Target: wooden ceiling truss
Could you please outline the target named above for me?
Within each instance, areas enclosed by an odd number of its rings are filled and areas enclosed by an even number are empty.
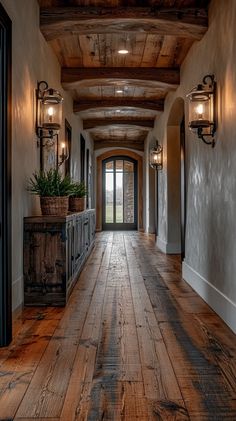
[[[148,134],[154,128],[154,120],[164,109],[164,101],[167,94],[178,87],[180,80],[180,66],[193,42],[201,39],[208,27],[208,1],[194,0],[153,0],[139,1],[136,7],[134,0],[127,0],[124,7],[122,0],[107,0],[105,8],[103,0],[39,0],[40,8],[40,25],[42,33],[54,50],[62,67],[61,80],[63,88],[71,91],[74,99],[74,111],[83,119],[83,130],[88,130],[94,141],[94,148],[123,146],[138,150],[144,150],[144,142]],[[129,50],[127,55],[117,54],[120,48]]]

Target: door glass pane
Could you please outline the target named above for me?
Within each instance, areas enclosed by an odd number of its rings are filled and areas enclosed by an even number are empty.
[[[123,160],[116,160],[116,172],[123,172]]]
[[[132,162],[128,161],[124,161],[124,171],[127,172],[134,172],[134,164]]]
[[[136,170],[135,163],[125,159],[119,158],[115,158],[105,163],[104,169],[105,183],[105,216],[104,220],[105,224],[123,224],[123,230],[129,223],[129,226],[136,223],[135,206],[135,172]]]
[[[105,175],[105,222],[108,223],[112,223],[114,222],[113,211],[114,202],[113,201],[114,175],[113,172],[107,172]]]
[[[123,172],[117,172],[116,175],[116,221],[114,222],[119,223],[123,223]]]
[[[111,162],[108,162],[105,164],[106,172],[113,171],[114,165],[114,161],[109,161]]]
[[[124,223],[134,223],[134,173],[132,172],[128,172],[124,173]]]

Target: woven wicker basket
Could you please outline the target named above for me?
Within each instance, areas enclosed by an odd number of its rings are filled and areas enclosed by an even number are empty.
[[[72,212],[80,212],[84,210],[85,208],[85,198],[70,197],[69,200],[69,210]]]
[[[69,206],[69,198],[68,196],[64,196],[60,197],[61,196],[56,196],[54,197],[40,197],[40,202],[42,215],[48,215],[63,216],[67,215]]]

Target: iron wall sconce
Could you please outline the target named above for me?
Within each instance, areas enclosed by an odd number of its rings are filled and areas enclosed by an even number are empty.
[[[61,146],[61,154],[59,155],[60,161],[59,159],[57,166],[58,164],[58,167],[62,165],[65,161],[69,159],[69,156],[68,149],[65,143],[62,143]]]
[[[47,145],[55,143],[53,137],[57,135],[60,129],[62,120],[62,103],[63,99],[60,93],[56,90],[48,87],[48,83],[45,81],[41,81],[37,83],[36,98],[36,134],[40,140],[44,139],[48,139],[46,143]],[[42,146],[44,146],[42,143],[41,141]]]
[[[150,165],[153,169],[158,170],[162,170],[163,168],[163,149],[161,145],[157,141],[155,146],[150,149],[150,154],[149,159]]]
[[[199,138],[205,143],[214,147],[215,145],[214,135],[216,130],[216,84],[215,80],[214,75],[207,75],[203,78],[202,83],[193,88],[189,94],[186,95],[189,101],[189,126],[190,130],[196,132]]]

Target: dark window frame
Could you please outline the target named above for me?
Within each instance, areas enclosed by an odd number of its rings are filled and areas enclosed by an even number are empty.
[[[80,180],[81,182],[85,182],[85,159],[86,143],[84,138],[82,134],[80,136]]]
[[[87,190],[86,203],[86,207],[88,210],[89,204],[90,187],[89,182],[89,169],[90,155],[90,151],[87,147],[86,152],[86,186]]]
[[[65,162],[65,174],[66,174],[70,175],[71,167],[71,152],[72,134],[72,128],[66,118],[65,120],[65,142],[67,150],[68,156],[68,158]]]

